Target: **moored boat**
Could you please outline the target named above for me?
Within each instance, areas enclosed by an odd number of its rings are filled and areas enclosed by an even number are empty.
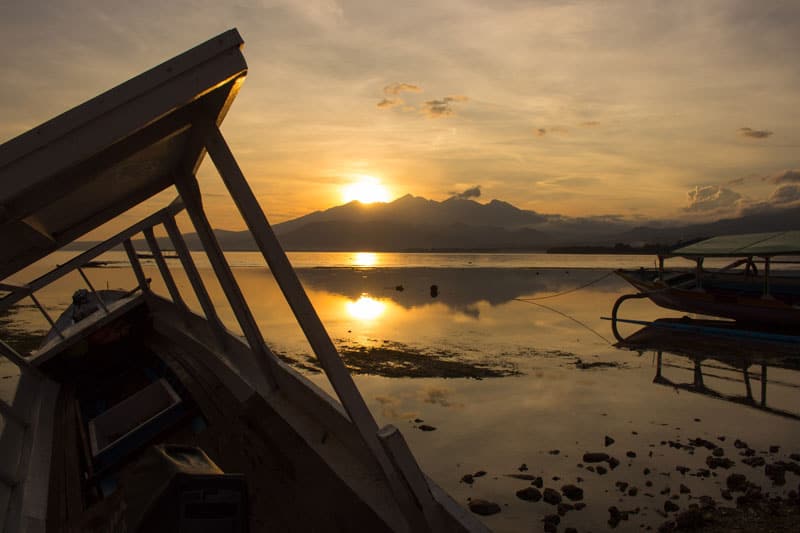
[[[423,473],[400,432],[392,426],[379,428],[309,300],[219,128],[248,73],[239,33],[232,29],[160,65],[0,146],[0,312],[22,301],[31,301],[53,329],[41,346],[29,353],[0,341],[4,379],[0,385],[0,531],[482,531],[486,528]],[[276,356],[267,345],[206,217],[196,171],[207,152],[337,395],[334,399]],[[84,269],[109,250],[122,246],[137,286],[120,291],[96,291]],[[231,325],[223,321],[175,221],[185,210],[234,317]],[[26,268],[104,225],[118,233],[29,282],[13,282]],[[67,314],[54,318],[39,296],[53,283],[77,271],[87,288],[76,296]],[[154,290],[134,246],[137,238],[149,248],[164,294]],[[177,282],[155,236],[163,233],[180,261],[186,283]],[[145,217],[120,230],[132,208],[149,210]]]
[[[619,270],[615,272],[640,291],[630,297],[645,297],[664,308],[702,315],[731,319],[740,323],[784,329],[800,327],[800,252],[800,231],[735,235],[712,238],[659,255],[657,269]],[[666,268],[665,261],[674,258],[683,258],[694,262],[694,268]],[[720,268],[708,268],[704,265],[706,258],[731,258],[732,262]],[[628,297],[624,297],[616,303],[612,314],[614,318],[620,304]]]

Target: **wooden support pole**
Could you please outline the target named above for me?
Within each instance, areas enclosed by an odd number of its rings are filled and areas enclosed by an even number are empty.
[[[765,257],[764,270],[764,279],[763,298],[770,298],[770,285],[769,281],[770,271],[770,263],[771,257]]]
[[[762,407],[766,407],[767,395],[767,365],[762,363],[761,368],[761,394],[760,401]]]
[[[218,316],[208,293],[187,246],[173,217],[167,215],[163,222],[168,235],[173,246],[180,260],[194,291],[203,312],[207,320],[212,323],[215,331],[220,332],[224,332],[225,328]],[[224,346],[224,334],[220,339]]]
[[[278,240],[267,220],[234,157],[217,126],[212,123],[194,125],[204,129],[205,145],[212,160],[268,265],[342,405],[375,459],[381,467],[392,490],[401,501],[408,497],[408,489],[402,478],[404,474],[398,471],[391,462],[377,437],[377,424],[362,397],[317,314]]]
[[[143,230],[146,241],[149,247],[172,300],[175,304],[184,309],[188,309],[181,296],[173,277],[164,258],[153,231],[152,227]]]
[[[63,334],[57,326],[46,310],[41,304],[35,296],[32,291],[29,296],[50,325],[51,327],[57,334],[61,339],[65,338]]]
[[[4,401],[5,400],[0,399],[0,413],[7,419],[12,421],[16,423],[23,428],[27,428],[29,424],[20,414],[16,412],[13,407]]]
[[[278,388],[274,377],[273,366],[276,358],[266,345],[257,324],[214,234],[203,208],[198,184],[194,176],[182,176],[175,179],[176,186],[184,202],[187,211],[219,282],[249,345],[256,357],[256,361],[270,388]]]
[[[84,280],[93,295],[94,295],[103,311],[107,314],[109,313],[108,309],[106,305],[99,294],[94,288],[89,279],[81,267],[78,267],[77,269],[79,273]]]
[[[140,262],[136,254],[136,252],[130,240],[131,239],[124,239],[123,245],[129,259],[129,261],[134,272],[140,287],[144,293],[150,291],[148,282],[145,276]]]

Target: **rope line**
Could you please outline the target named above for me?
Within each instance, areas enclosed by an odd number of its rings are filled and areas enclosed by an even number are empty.
[[[531,303],[531,302],[540,300],[553,298],[565,295],[582,289],[590,286],[601,281],[606,278],[614,274],[614,271],[610,271],[602,276],[594,280],[582,285],[568,290],[560,293],[544,296],[533,298],[515,298],[514,300],[522,301]]]
[[[543,304],[532,301],[525,299],[521,299],[515,298],[514,300],[533,305],[540,307],[560,315],[574,322],[588,330],[600,338],[609,345],[613,345],[614,344],[601,334],[583,322],[580,321],[571,316],[556,309]]]

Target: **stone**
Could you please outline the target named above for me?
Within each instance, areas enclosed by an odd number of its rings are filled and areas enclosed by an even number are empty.
[[[780,446],[776,445],[771,445],[769,448],[769,452],[772,453],[778,453],[780,449]]]
[[[516,492],[516,496],[520,499],[527,501],[536,502],[540,501],[542,498],[542,494],[537,488],[533,487],[527,487],[527,488],[520,490]]]
[[[748,484],[746,476],[739,474],[734,473],[728,476],[726,480],[726,485],[728,489],[732,492],[744,492],[746,489]]]
[[[784,465],[780,463],[775,463],[771,464],[766,464],[765,468],[765,472],[766,476],[772,480],[773,485],[780,486],[785,485],[786,481],[785,476],[786,469]]]
[[[720,457],[724,456],[724,449],[720,447],[716,447],[712,452],[712,455],[716,457]]]
[[[486,471],[480,470],[472,474],[474,478],[481,477],[482,477],[486,475]]]
[[[685,485],[684,484],[680,484],[679,488],[679,492],[682,494],[687,494],[691,492],[691,490]]]
[[[700,528],[705,525],[705,520],[702,512],[698,509],[689,509],[678,514],[675,521],[678,530],[695,530]]]
[[[562,501],[562,497],[558,492],[551,488],[544,488],[543,500],[547,503],[552,505],[556,505]]]
[[[683,466],[679,466],[676,466],[676,471],[680,472],[683,476],[684,475],[690,470],[690,468]]]
[[[608,462],[610,469],[614,470],[618,465],[619,467],[620,462],[619,460],[611,456]]]
[[[721,490],[721,495],[723,499],[727,500],[731,500],[733,499],[730,491],[726,489],[722,489],[724,490]]]
[[[552,455],[558,455],[560,452],[560,450],[556,449],[552,450],[551,449],[548,453]]]
[[[608,471],[605,467],[601,466],[597,466],[596,468],[596,472],[600,475],[605,475]]]
[[[560,523],[561,519],[559,515],[555,514],[550,514],[552,515],[547,515],[543,518],[543,522],[546,524],[550,524],[557,525]]]
[[[712,469],[721,468],[728,469],[732,467],[735,463],[731,460],[725,457],[718,457],[708,456],[706,459],[706,463],[708,467]]]
[[[518,467],[518,471],[523,472],[528,470],[528,468],[526,464],[524,463],[519,466],[521,467]]]
[[[574,509],[573,505],[566,503],[559,503],[557,506],[557,511],[559,516],[563,516],[569,511]]]
[[[540,489],[543,487],[543,481],[542,477],[537,477],[535,478],[537,479],[533,480],[532,485]]]
[[[625,492],[626,491],[629,484],[627,482],[621,481],[616,481],[615,485],[621,492]]]
[[[626,454],[627,457],[632,458],[636,458],[637,456],[637,454],[633,451],[627,451]]]
[[[419,424],[418,428],[423,431],[429,432],[430,431],[435,431],[436,429],[436,427],[430,425],[424,424],[420,425]]]
[[[644,468],[643,473],[646,476],[650,474],[651,472],[652,471],[648,468]]]
[[[607,435],[606,435],[604,439],[605,446],[607,447],[615,443],[615,440],[611,437]]]
[[[592,452],[583,454],[583,463],[592,463],[605,462],[611,458],[608,454],[600,452]]]
[[[581,488],[571,484],[568,484],[561,487],[563,495],[567,498],[572,501],[578,501],[583,499],[584,490]]]
[[[585,508],[586,506],[587,505],[583,502],[578,502],[573,505],[574,509],[574,510],[579,511]]]
[[[679,510],[679,506],[672,501],[670,500],[666,500],[663,507],[665,512],[669,513],[674,512]]]
[[[750,447],[745,442],[740,440],[741,439],[736,439],[734,443],[735,448],[740,449],[745,449]]]
[[[529,481],[533,481],[536,477],[532,475],[526,474],[506,474],[507,477],[511,477],[517,479]]]
[[[628,490],[628,496],[633,497],[637,495],[638,493],[638,491],[637,487],[630,487]]]
[[[469,484],[473,484],[474,480],[473,476],[470,474],[466,474],[461,478],[461,482],[464,483]]]
[[[474,499],[469,502],[469,507],[472,512],[483,516],[487,516],[499,513],[501,510],[500,506],[496,503],[489,501],[481,499]]]

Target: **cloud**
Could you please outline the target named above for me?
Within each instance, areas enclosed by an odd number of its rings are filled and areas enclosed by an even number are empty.
[[[402,104],[404,100],[397,98],[393,99],[389,98],[385,98],[376,104],[377,107],[381,109],[389,109],[397,106]]]
[[[424,103],[423,113],[430,118],[439,118],[448,116],[454,113],[451,103],[467,101],[468,97],[461,95],[454,95],[452,96],[446,96],[439,100],[431,100]]]
[[[688,204],[683,210],[690,212],[698,212],[711,211],[735,207],[737,206],[742,198],[741,194],[731,189],[714,185],[706,185],[704,186],[697,186],[692,190],[687,192]]]
[[[547,130],[544,128],[539,128],[534,131],[536,136],[544,136],[547,134]]]
[[[413,92],[418,93],[423,91],[419,86],[413,84],[405,83],[394,83],[389,85],[385,86],[383,90],[385,95],[397,95],[403,92]]]
[[[772,183],[778,184],[785,183],[800,183],[800,169],[787,169],[767,177],[763,178],[764,181],[768,181]]]
[[[481,196],[481,187],[482,186],[478,185],[467,189],[459,193],[453,192],[450,193],[453,198],[464,199],[477,198]]]
[[[773,204],[778,204],[782,206],[792,203],[800,201],[800,185],[792,184],[785,185],[782,185],[774,190],[769,199],[769,202]]]
[[[760,139],[766,138],[774,134],[773,132],[768,130],[755,130],[751,128],[747,127],[743,127],[738,130],[740,135],[753,138]]]

